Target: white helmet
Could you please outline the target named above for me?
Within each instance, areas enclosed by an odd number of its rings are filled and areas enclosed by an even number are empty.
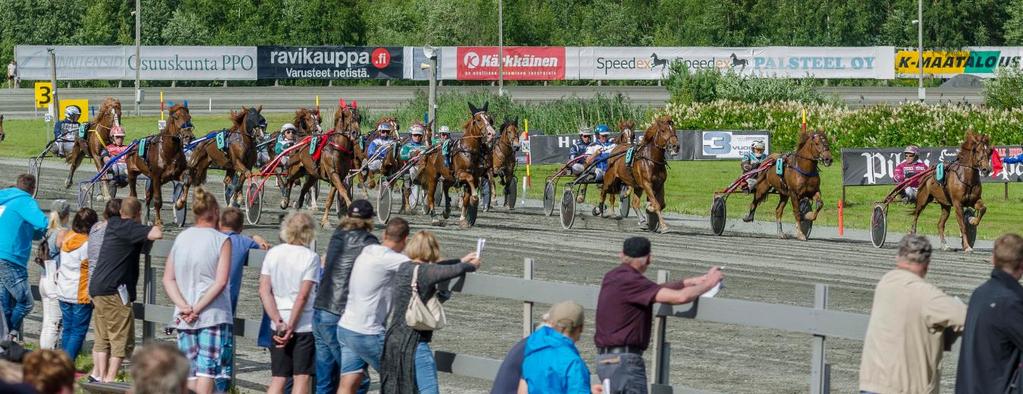
[[[281,126],[280,131],[283,134],[285,131],[289,130],[293,131],[297,131],[297,128],[292,124],[290,123],[286,123]]]
[[[424,127],[417,123],[413,124],[410,128],[410,135],[418,135],[422,136],[424,133]]]
[[[757,140],[752,143],[752,149],[756,150],[757,149],[764,150],[765,148],[765,144],[763,141]]]
[[[67,107],[66,106],[65,113],[66,117],[69,118],[73,116],[80,115],[81,111],[79,107],[75,105],[71,105]]]
[[[450,134],[450,128],[447,126],[445,125],[440,127],[439,132],[441,134]]]

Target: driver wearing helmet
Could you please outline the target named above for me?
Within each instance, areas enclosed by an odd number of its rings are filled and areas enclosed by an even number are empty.
[[[915,175],[928,170],[929,166],[924,162],[919,160],[919,148],[915,146],[911,145],[904,149],[903,154],[904,160],[897,165],[893,171],[893,179],[896,183],[900,183],[907,179],[911,178]],[[909,202],[915,200],[920,184],[920,179],[916,179],[905,187],[902,192],[904,202]]]
[[[402,161],[416,160],[426,149],[424,133],[424,126],[419,123],[415,123],[410,128],[410,140],[403,145],[400,150],[399,156]],[[416,180],[420,166],[416,165],[409,168],[409,179]]]
[[[434,145],[441,145],[441,150],[447,166],[450,166],[450,153],[449,146],[451,141],[450,128],[446,125],[440,127],[439,132],[439,137],[433,137],[431,144]]]
[[[275,145],[275,151],[279,154],[291,147],[297,142],[297,129],[292,123],[286,123],[281,126]],[[283,155],[280,161],[281,165],[286,166],[290,155]]]
[[[110,169],[115,181],[120,186],[127,184],[127,173],[126,162],[122,154],[127,148],[124,143],[125,133],[121,127],[115,126],[111,131],[110,135],[111,139],[110,143],[106,145],[104,150],[101,154],[104,164],[108,163],[117,156],[116,161],[111,165]]]
[[[766,144],[760,140],[756,140],[751,145],[750,152],[743,154],[740,163],[743,174],[758,168],[768,157],[766,153]],[[746,179],[747,192],[754,190],[757,180],[755,176],[752,176]]]
[[[72,105],[65,108],[65,118],[55,124],[53,132],[54,136],[54,143],[51,148],[52,152],[60,157],[64,157],[71,152],[81,127],[79,120],[81,114],[81,110],[78,106]]]
[[[372,160],[367,164],[370,171],[379,171],[382,167],[384,158],[390,149],[393,143],[391,139],[391,135],[393,127],[391,122],[384,122],[378,123],[377,130],[377,134],[376,138],[372,140],[367,148],[367,157]]]
[[[616,145],[611,138],[611,129],[605,124],[598,124],[595,129],[597,136],[597,142],[587,148],[586,153],[588,157],[586,165],[596,162],[595,169],[595,177],[596,181],[601,181],[608,166],[608,161],[611,151],[613,151]]]
[[[587,155],[587,150],[596,143],[593,142],[593,131],[585,126],[578,131],[579,138],[570,148],[569,161],[576,160],[580,157]],[[582,174],[585,166],[580,160],[571,165],[572,174],[578,175]]]

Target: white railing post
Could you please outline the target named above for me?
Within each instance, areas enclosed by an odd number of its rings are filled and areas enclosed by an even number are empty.
[[[532,333],[533,325],[533,312],[534,306],[533,302],[525,301],[523,304],[523,337],[527,337]],[[525,258],[524,263],[523,278],[527,280],[533,280],[533,269],[534,261],[530,258]]]
[[[826,337],[822,335],[814,335],[813,340],[811,367],[810,394],[820,394],[829,393],[829,366],[826,362]],[[823,284],[815,284],[814,310],[823,310],[827,309],[828,297],[828,286]]]
[[[667,316],[655,314],[654,318],[653,335],[653,342],[652,375],[651,384],[662,385],[668,385],[669,380],[670,362],[669,356],[670,352],[670,344],[666,340],[666,332]],[[665,270],[658,270],[657,283],[667,283],[669,280],[669,272]]]

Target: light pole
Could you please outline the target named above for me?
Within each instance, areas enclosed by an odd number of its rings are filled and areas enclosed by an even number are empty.
[[[922,102],[925,100],[926,96],[925,90],[923,82],[924,74],[923,53],[922,38],[923,37],[922,0],[918,0],[918,18],[917,20],[918,32],[918,99]]]
[[[140,38],[141,34],[141,17],[140,19],[141,11],[140,0],[135,0],[135,47],[135,98],[135,115],[140,117],[140,105],[142,97],[140,87],[140,48],[141,42]]]
[[[499,95],[504,96],[503,83],[503,14],[503,0],[498,0],[498,5],[499,21],[498,25],[499,29],[499,60],[498,64],[499,72]]]
[[[436,94],[437,86],[436,82],[437,64],[437,49],[428,45],[423,47],[423,53],[428,59],[428,63],[424,63],[420,64],[420,68],[428,71],[429,86],[428,95],[428,122],[434,122],[436,110]]]

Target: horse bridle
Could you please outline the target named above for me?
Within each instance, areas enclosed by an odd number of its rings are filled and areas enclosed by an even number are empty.
[[[644,134],[644,140],[640,148],[641,149],[646,146],[664,150],[667,154],[671,147],[675,147],[678,149],[677,137],[673,125],[667,124],[668,132],[670,135],[666,140],[663,146],[658,145],[658,138],[648,139]],[[663,162],[659,162],[643,154],[636,156],[640,159],[649,161],[655,164],[668,166],[667,159]],[[676,143],[672,144],[670,141],[673,136],[676,140]]]
[[[823,154],[831,149],[830,148],[827,143],[822,142],[822,148],[818,150],[816,157],[807,157],[800,155],[798,151],[794,152],[792,155],[800,159],[812,161],[816,163],[824,160]],[[816,141],[817,138],[824,135],[818,132],[814,132],[814,133],[807,138],[812,138]]]

